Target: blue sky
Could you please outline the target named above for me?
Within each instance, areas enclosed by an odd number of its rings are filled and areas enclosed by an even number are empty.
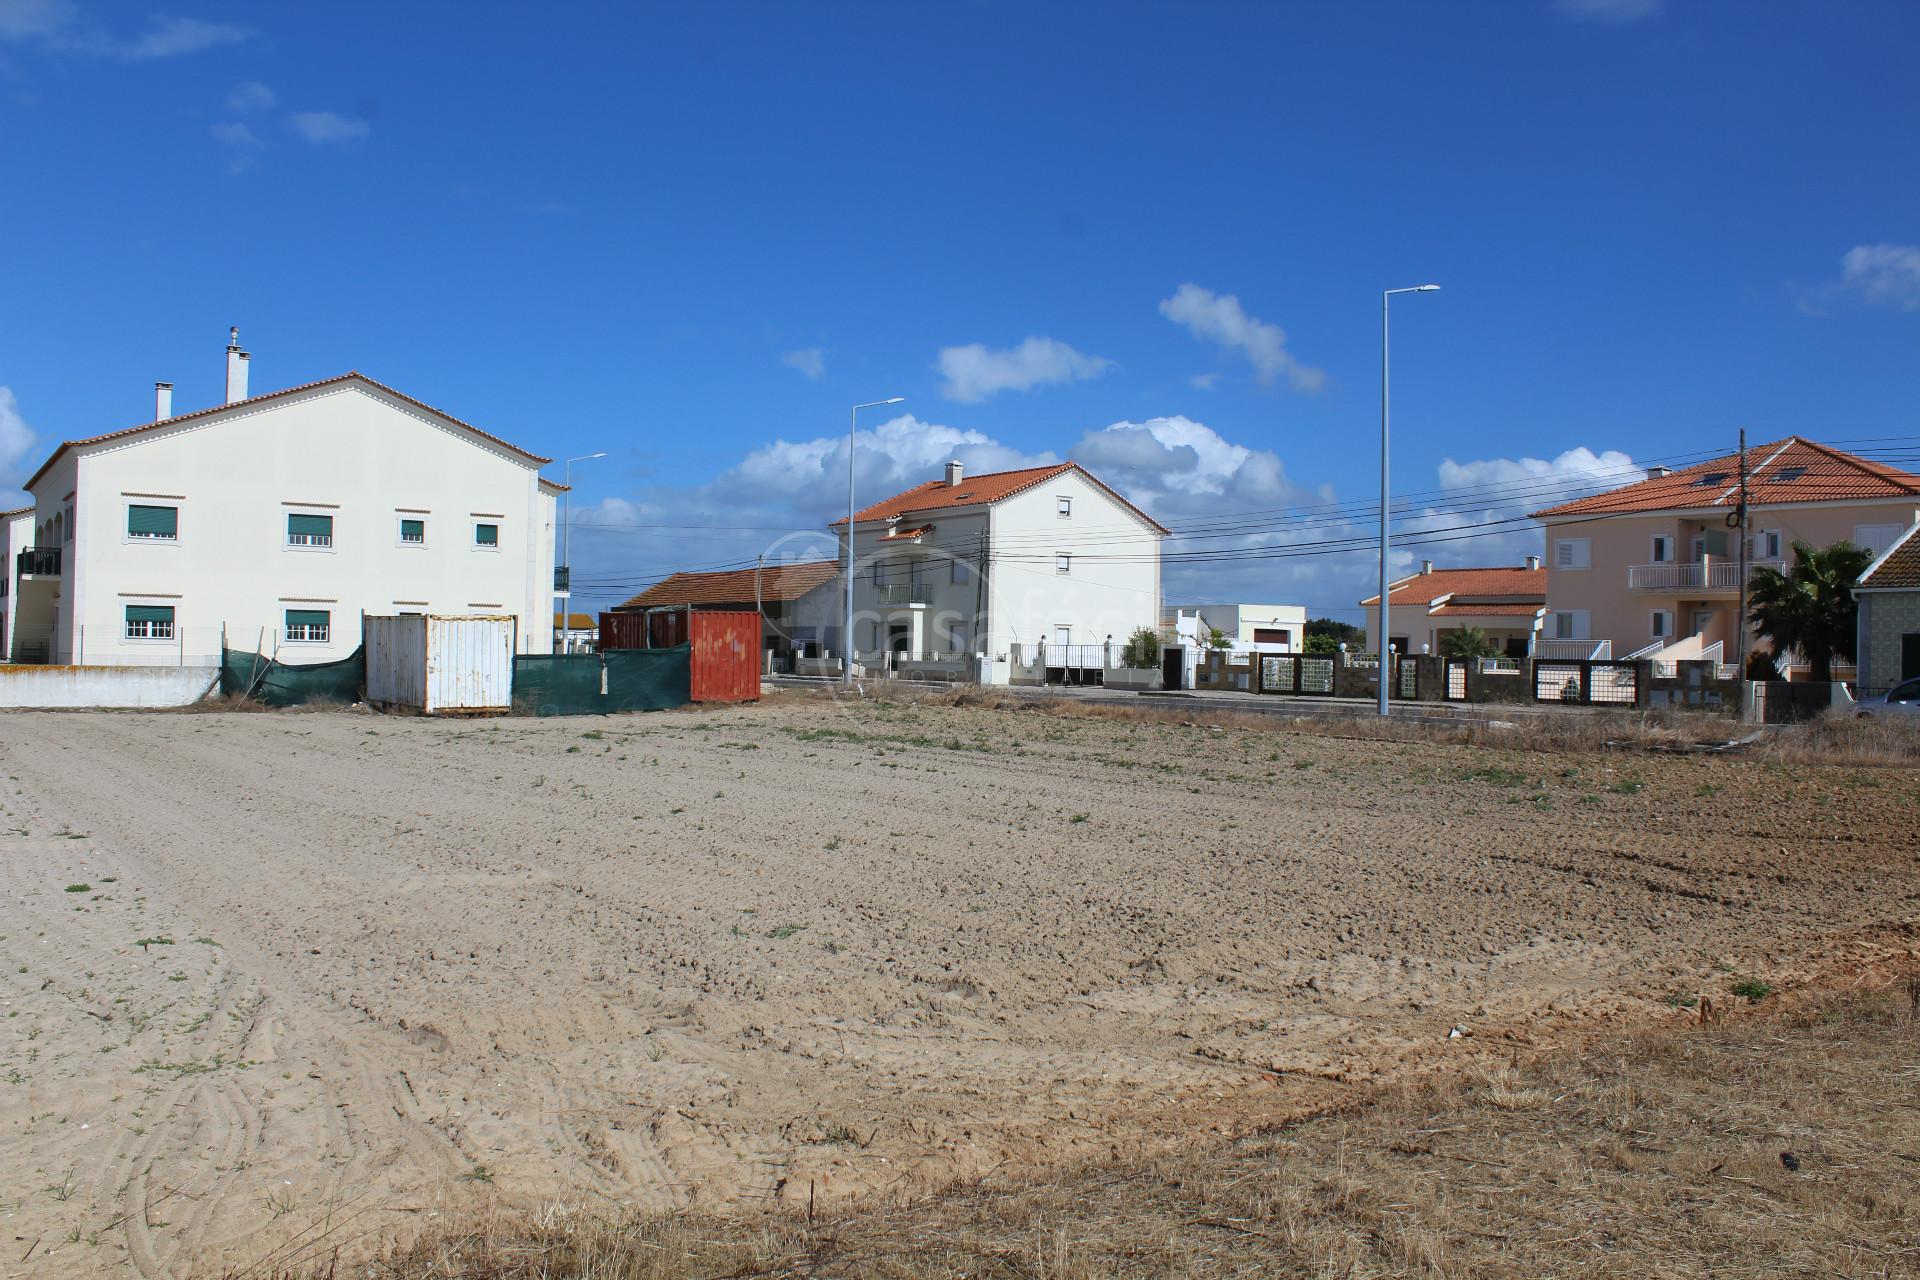
[[[1432,529],[1507,517],[1544,490],[1730,444],[1736,429],[1838,440],[1908,435],[1920,389],[1920,97],[1911,87],[1920,10],[1910,3],[1790,4],[1579,0],[1473,5],[561,5],[87,6],[65,0],[0,0],[0,281],[0,494],[58,442],[141,422],[156,378],[173,379],[182,411],[216,401],[226,326],[241,325],[258,392],[356,368],[543,454],[611,454],[577,470],[575,576],[612,598],[671,569],[795,553],[843,500],[847,405],[901,394],[905,416],[860,442],[863,499],[929,478],[951,452],[982,468],[1078,456],[1171,525],[1326,502],[1364,504],[1377,489],[1379,289],[1437,280],[1444,291],[1394,304],[1395,485]],[[1372,571],[1365,553],[1169,566],[1169,597],[1295,601],[1350,612]],[[1422,551],[1443,563],[1507,562],[1538,537],[1503,525]],[[1239,547],[1365,530],[1249,531]]]

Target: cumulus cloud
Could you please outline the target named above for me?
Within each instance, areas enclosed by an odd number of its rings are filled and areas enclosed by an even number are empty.
[[[153,14],[145,31],[129,37],[117,35],[86,16],[72,0],[0,0],[0,41],[40,44],[57,52],[138,62],[177,57],[244,41],[253,34],[248,28],[204,19]]]
[[[318,146],[343,146],[366,138],[370,132],[370,124],[364,120],[328,111],[296,112],[289,117],[289,125],[297,135],[310,144]]]
[[[1920,246],[1881,243],[1854,247],[1843,256],[1840,289],[1873,304],[1890,306],[1907,311],[1920,310]]]
[[[271,110],[276,105],[277,99],[270,87],[258,81],[248,81],[236,85],[230,92],[226,102],[227,110],[236,114],[248,114]]]
[[[1050,337],[1030,336],[1017,347],[993,350],[979,343],[942,348],[935,366],[945,380],[940,392],[948,399],[964,403],[978,402],[1005,390],[1025,391],[1040,385],[1067,383],[1097,378],[1113,367],[1113,361],[1085,354]]]
[[[1287,336],[1282,328],[1248,314],[1234,294],[1219,294],[1192,283],[1183,283],[1170,298],[1160,301],[1159,312],[1202,340],[1209,341],[1244,356],[1254,368],[1257,380],[1263,385],[1271,385],[1283,376],[1294,389],[1306,392],[1318,391],[1326,382],[1323,370],[1300,363],[1287,349]]]
[[[1647,20],[1659,16],[1664,6],[1664,0],[1553,0],[1552,9],[1561,16],[1575,20],[1621,25]]]
[[[0,385],[0,495],[10,492],[25,477],[21,464],[28,459],[35,440],[35,435],[20,412],[15,395],[9,386]],[[23,504],[1,495],[0,507],[10,508]]]
[[[782,364],[799,372],[810,380],[819,380],[825,375],[824,358],[824,349],[815,347],[792,350],[782,354],[779,360]]]

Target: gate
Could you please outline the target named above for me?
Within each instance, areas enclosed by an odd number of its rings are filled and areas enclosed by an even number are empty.
[[[1533,678],[1535,701],[1582,705],[1635,706],[1638,700],[1638,662],[1611,660],[1563,660],[1559,661],[1535,661]]]
[[[1468,686],[1469,664],[1464,660],[1447,659],[1445,663],[1445,687],[1443,696],[1446,701],[1465,701],[1468,697]]]
[[[1257,692],[1309,696],[1330,696],[1334,693],[1335,657],[1318,655],[1261,654],[1256,655],[1258,667]]]
[[[1394,696],[1401,700],[1419,700],[1419,675],[1420,663],[1418,659],[1410,657],[1397,658],[1397,686]]]

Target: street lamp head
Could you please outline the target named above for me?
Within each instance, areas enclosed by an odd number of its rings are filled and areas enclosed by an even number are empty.
[[[1439,291],[1441,287],[1436,284],[1425,284],[1416,287],[1414,291],[1422,292],[1433,291]]]
[[[895,404],[904,402],[904,397],[893,397],[880,403],[888,405]]]
[[[603,458],[607,455],[605,451],[601,451],[585,456],[582,460],[590,460]]]

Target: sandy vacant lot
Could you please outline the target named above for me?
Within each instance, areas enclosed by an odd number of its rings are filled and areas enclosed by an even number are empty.
[[[8,1275],[172,1274],[408,1229],[477,1196],[666,1205],[920,1188],[961,1174],[1144,1147],[1275,1120],[1387,1073],[1429,1070],[1626,1020],[1673,1018],[1676,992],[1727,1000],[1742,978],[1788,985],[1834,965],[1910,948],[1920,905],[1919,785],[1912,771],[1792,769],[1726,759],[1547,755],[1061,718],[1044,713],[805,703],[600,720],[440,722],[351,714],[12,714],[0,728],[0,1214]]]

